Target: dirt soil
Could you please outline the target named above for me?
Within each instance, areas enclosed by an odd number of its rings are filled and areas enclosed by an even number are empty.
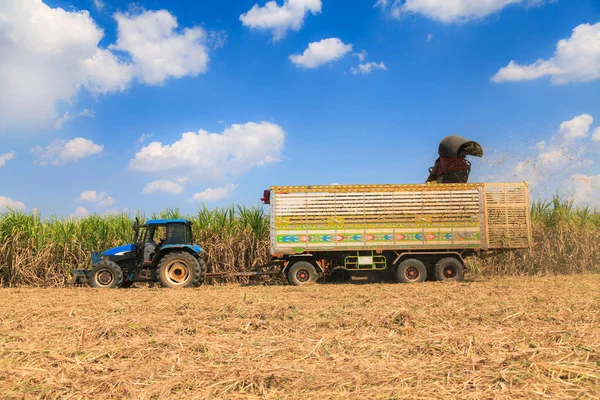
[[[600,398],[600,274],[536,278],[502,278],[477,282],[443,284],[432,282],[415,285],[385,283],[365,284],[325,284],[299,288],[287,286],[210,286],[187,290],[144,288],[99,291],[87,288],[51,289],[0,289],[0,398],[193,398],[338,399],[379,398],[383,399],[488,398]]]

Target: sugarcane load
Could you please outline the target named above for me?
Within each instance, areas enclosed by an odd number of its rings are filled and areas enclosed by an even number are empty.
[[[443,183],[467,183],[471,169],[471,163],[465,158],[468,156],[483,157],[483,148],[476,142],[469,140],[457,135],[451,135],[444,138],[440,143],[438,150],[439,157],[435,162],[434,166],[429,169],[429,175],[426,183],[432,182]]]

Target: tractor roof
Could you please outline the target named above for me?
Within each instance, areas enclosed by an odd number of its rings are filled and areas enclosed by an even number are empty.
[[[145,225],[163,225],[173,223],[183,223],[185,224],[189,222],[188,220],[184,219],[151,219],[153,220],[148,220]]]

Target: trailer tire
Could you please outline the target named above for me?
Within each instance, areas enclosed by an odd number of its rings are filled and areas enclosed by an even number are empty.
[[[288,269],[287,274],[287,278],[289,283],[294,286],[301,286],[314,283],[318,280],[318,275],[317,271],[315,267],[312,263],[305,261],[300,261],[295,263]]]
[[[398,266],[396,270],[396,278],[398,282],[405,283],[421,283],[427,279],[427,269],[423,262],[415,258],[408,258],[401,262]]]
[[[186,252],[171,252],[162,257],[158,264],[158,277],[162,286],[170,288],[186,288],[199,286],[202,282],[203,278],[202,269],[198,260],[190,254]]]
[[[436,280],[441,281],[458,281],[460,282],[464,280],[464,265],[461,261],[456,258],[452,257],[446,257],[441,259],[435,264],[434,269],[434,275]]]
[[[88,281],[90,286],[94,288],[116,288],[121,287],[123,280],[123,273],[121,267],[114,262],[107,260],[102,260],[93,267],[88,274]]]

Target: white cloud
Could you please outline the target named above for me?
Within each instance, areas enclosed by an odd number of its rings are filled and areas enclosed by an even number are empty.
[[[576,205],[591,205],[595,206],[600,205],[600,175],[591,176],[583,174],[573,174],[567,187],[570,196]]]
[[[153,136],[153,134],[142,133],[138,139],[137,142],[140,143],[144,143],[145,141]]]
[[[582,115],[575,117],[571,120],[563,122],[560,126],[560,131],[562,135],[563,133],[565,139],[570,139],[583,138],[588,136],[590,128],[593,122],[593,117],[588,114],[582,114]]]
[[[294,54],[289,56],[291,61],[298,66],[309,69],[318,67],[327,63],[334,61],[343,57],[352,50],[352,44],[344,44],[339,38],[328,38],[317,42],[313,42],[309,44],[307,49],[301,54]]]
[[[60,129],[64,123],[68,121],[73,119],[73,117],[69,115],[68,110],[62,117],[58,118],[55,122],[55,127],[56,129]]]
[[[0,4],[0,66],[0,126],[24,125],[29,127],[50,126],[58,119],[54,103],[61,100],[69,103],[81,87],[93,87],[106,90],[115,86],[115,82],[123,86],[130,80],[130,76],[110,76],[114,69],[108,68],[116,60],[112,54],[99,48],[98,44],[104,33],[94,22],[87,11],[66,11],[60,8],[50,8],[40,0],[4,0]],[[95,67],[95,71],[90,70],[89,66]],[[100,75],[97,71],[104,71]]]
[[[428,43],[432,41],[430,40],[432,40],[434,35],[430,33],[430,34],[427,35],[426,40]]]
[[[100,0],[93,0],[94,5],[97,10],[101,11],[105,6],[105,5],[104,1]]]
[[[79,200],[86,202],[95,203],[99,207],[108,207],[112,206],[115,202],[115,200],[105,192],[89,191],[84,191],[79,195]]]
[[[82,207],[77,207],[73,215],[75,217],[85,217],[89,215],[90,214],[88,210],[86,208]]]
[[[351,73],[355,75],[359,74],[359,73],[363,75],[367,74],[371,74],[374,69],[378,69],[387,71],[387,69],[384,63],[382,62],[377,63],[375,62],[368,62],[366,63],[362,63],[360,64],[356,67],[352,67],[350,70]]]
[[[255,167],[278,161],[285,139],[285,131],[278,125],[267,122],[249,122],[245,124],[235,124],[224,129],[223,133],[211,133],[201,129],[197,133],[191,132],[183,133],[181,139],[173,143],[164,145],[160,142],[153,142],[142,148],[129,163],[130,170],[144,172],[173,171],[184,171],[185,173],[208,179],[220,179],[227,175],[239,175]]]
[[[8,161],[13,159],[15,155],[15,152],[13,151],[10,152],[5,154],[0,155],[0,167],[4,167]]]
[[[364,62],[365,61],[368,54],[365,50],[362,51],[358,53],[353,53],[354,56],[358,57],[358,58],[360,62]]]
[[[108,46],[112,50],[124,51],[130,54],[135,66],[135,73],[141,81],[150,84],[161,84],[169,78],[180,78],[184,76],[196,76],[207,71],[209,58],[205,43],[207,39],[206,31],[200,27],[182,29],[181,33],[177,32],[178,25],[176,17],[165,10],[158,11],[146,11],[136,15],[117,13],[114,16],[118,24],[118,38],[114,45]]]
[[[315,15],[321,12],[322,3],[321,0],[284,0],[283,6],[278,6],[275,1],[269,1],[261,8],[257,3],[247,12],[238,17],[244,26],[256,29],[268,30],[272,32],[274,41],[284,38],[288,30],[299,31],[303,24],[304,20],[309,12]]]
[[[179,183],[169,180],[162,179],[160,180],[152,181],[145,186],[142,193],[145,194],[164,193],[179,194],[183,193],[184,189],[183,185]]]
[[[593,118],[590,114],[582,114],[569,120],[562,122],[556,132],[546,140],[539,140],[529,147],[530,153],[525,156],[515,148],[495,157],[491,151],[481,160],[473,160],[473,180],[490,181],[525,180],[529,182],[534,196],[548,198],[557,193],[570,196],[579,204],[590,204],[594,201],[593,194],[598,192],[597,180],[585,178],[595,176],[597,172],[598,147],[593,145],[589,133]]]
[[[4,196],[0,196],[0,211],[4,211],[10,209],[18,211],[22,211],[26,209],[26,207],[24,203],[12,199]]]
[[[104,145],[99,145],[90,140],[78,137],[68,141],[57,139],[50,143],[46,148],[38,147],[31,149],[31,152],[38,155],[36,163],[43,166],[50,164],[55,165],[61,165],[77,161],[95,154],[101,153],[104,149]]]
[[[177,20],[167,11],[142,11],[136,15],[116,13],[114,17],[118,23],[117,42],[107,48],[99,47],[105,33],[85,10],[51,8],[39,0],[1,0],[0,5],[0,55],[0,129],[15,128],[32,128],[60,126],[68,115],[59,116],[56,110],[56,103],[60,101],[70,104],[81,89],[101,94],[125,91],[135,78],[147,84],[160,84],[169,78],[177,78],[188,75],[194,76],[206,71],[208,60],[207,50],[203,44],[207,36],[204,30],[198,27],[177,32]]]
[[[582,114],[570,120],[561,122],[558,133],[552,136],[549,142],[543,141],[537,143],[535,147],[538,153],[532,161],[531,165],[529,166],[530,170],[535,170],[537,177],[533,179],[537,181],[542,181],[549,178],[559,170],[563,172],[576,170],[581,167],[592,164],[594,161],[586,157],[586,145],[580,141],[588,136],[590,126],[593,122],[593,117],[588,114]]]
[[[507,66],[500,69],[491,79],[494,82],[520,81],[536,79],[545,76],[550,76],[553,84],[565,84],[571,82],[587,82],[600,78],[600,22],[593,25],[583,23],[574,29],[570,39],[559,40],[554,56],[547,60],[540,59],[530,65],[520,65],[515,61],[511,61]]]
[[[600,142],[600,127],[597,127],[594,131],[592,138],[593,141],[597,141]]]
[[[228,184],[223,187],[213,188],[209,188],[201,192],[193,194],[193,199],[198,201],[207,202],[214,202],[227,197],[236,189],[237,185],[232,184]]]
[[[95,118],[95,116],[92,110],[88,109],[83,109],[79,114],[80,117],[84,117]]]
[[[510,5],[518,5],[533,6],[543,4],[546,0],[378,0],[374,7],[380,7],[388,12],[394,18],[399,18],[407,14],[420,14],[428,18],[440,21],[446,23],[462,23],[483,18],[489,15],[497,12]]]

